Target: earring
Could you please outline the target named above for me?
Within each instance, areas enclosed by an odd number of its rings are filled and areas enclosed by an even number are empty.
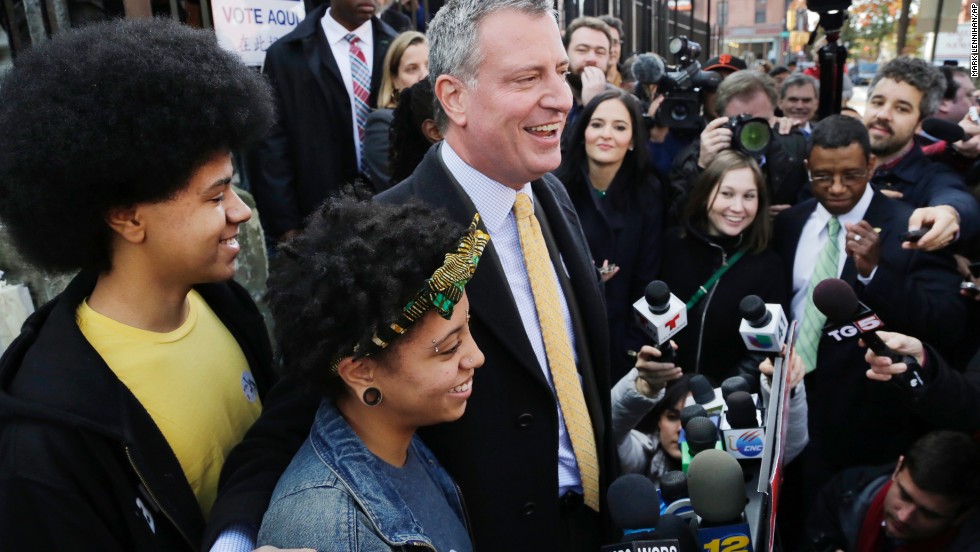
[[[632,146],[629,146],[628,150],[631,151],[635,150],[633,149],[635,148],[631,145]]]
[[[379,405],[382,401],[383,396],[381,391],[377,388],[373,387],[369,387],[364,391],[362,395],[362,399],[365,405],[370,406],[375,406]]]

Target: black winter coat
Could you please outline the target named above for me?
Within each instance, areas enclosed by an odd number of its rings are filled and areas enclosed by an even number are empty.
[[[75,309],[94,287],[96,275],[85,272],[74,279],[65,291],[29,318],[20,334],[0,360],[0,547],[4,550],[195,551],[204,532],[205,519],[174,453],[146,410],[119,380],[83,336],[75,320]],[[241,346],[262,398],[275,379],[271,369],[271,349],[262,317],[246,291],[236,283],[203,285],[195,287]]]
[[[781,304],[788,316],[791,296],[781,259],[771,249],[758,253],[745,253],[688,313],[688,326],[673,337],[678,346],[676,363],[687,373],[699,373],[704,375],[717,387],[724,379],[742,373],[758,375],[758,363],[763,356],[747,350],[739,334],[740,317],[739,304],[746,295],[758,295],[767,303]],[[739,238],[722,238],[707,236],[689,227],[683,229],[675,227],[667,231],[664,246],[664,262],[661,278],[681,301],[688,301],[722,264],[738,251]]]

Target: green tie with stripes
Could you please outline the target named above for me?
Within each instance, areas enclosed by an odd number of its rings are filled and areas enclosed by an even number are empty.
[[[818,283],[828,278],[833,278],[837,277],[840,252],[838,237],[840,229],[840,221],[835,217],[831,217],[827,224],[827,240],[819,255],[808,286],[802,323],[796,348],[796,352],[800,355],[804,362],[807,373],[812,372],[816,367],[816,361],[817,351],[822,334],[822,329],[827,317],[817,309],[813,302],[813,290]]]

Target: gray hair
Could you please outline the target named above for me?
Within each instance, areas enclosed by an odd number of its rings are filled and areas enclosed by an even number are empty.
[[[777,107],[778,99],[774,79],[766,74],[758,71],[742,70],[733,73],[724,79],[718,87],[716,98],[716,110],[719,115],[723,115],[728,103],[732,98],[750,95],[760,91],[764,92],[769,98],[773,108]]]
[[[814,89],[815,95],[819,97],[819,81],[811,76],[798,72],[794,72],[784,80],[780,88],[779,99],[785,99],[787,92],[790,87],[798,87],[807,85],[811,85]]]
[[[479,46],[479,26],[483,19],[494,12],[504,10],[515,10],[530,16],[550,16],[558,20],[552,0],[449,0],[437,13],[429,25],[427,33],[429,44],[429,78],[434,90],[437,78],[442,75],[451,75],[470,87],[475,86],[478,69],[484,60],[486,55]],[[435,120],[440,129],[444,131],[448,122],[446,115],[436,98],[434,108]]]
[[[939,68],[932,66],[926,61],[910,57],[899,57],[883,65],[873,79],[868,89],[868,98],[872,96],[875,87],[881,79],[886,78],[899,82],[907,83],[921,92],[922,96],[920,103],[920,121],[934,114],[938,108],[946,87],[946,80]]]

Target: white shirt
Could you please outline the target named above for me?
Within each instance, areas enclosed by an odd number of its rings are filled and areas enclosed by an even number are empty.
[[[443,142],[440,153],[447,168],[473,202],[487,230],[508,282],[510,291],[520,315],[525,330],[540,367],[550,386],[554,389],[531,287],[520,243],[516,220],[512,210],[518,193],[526,194],[534,202],[531,186],[527,184],[519,191],[491,179],[464,162],[447,142]],[[581,477],[562,413],[556,400],[559,422],[558,479],[560,496],[571,490],[582,493]],[[565,295],[559,292],[563,318],[575,353],[575,336]],[[557,275],[553,272],[556,286],[561,290]]]
[[[357,166],[361,167],[361,153],[360,140],[357,127],[357,116],[353,90],[352,73],[350,58],[350,44],[344,37],[348,34],[353,33],[360,39],[357,43],[365,58],[369,74],[373,68],[373,31],[371,19],[367,21],[353,31],[349,31],[331,16],[331,10],[329,7],[320,22],[326,38],[338,67],[350,100],[352,120],[352,133],[356,146]]]
[[[802,323],[810,278],[816,266],[817,259],[828,237],[827,224],[832,215],[819,202],[805,224],[801,232],[793,266],[793,289],[792,310],[794,318]],[[868,184],[861,198],[850,212],[837,217],[841,225],[838,237],[840,255],[838,261],[837,278],[841,274],[847,257],[845,250],[847,232],[844,226],[856,224],[863,219],[874,194],[872,186]],[[858,280],[866,285],[873,279],[876,269],[866,278],[858,274]]]

